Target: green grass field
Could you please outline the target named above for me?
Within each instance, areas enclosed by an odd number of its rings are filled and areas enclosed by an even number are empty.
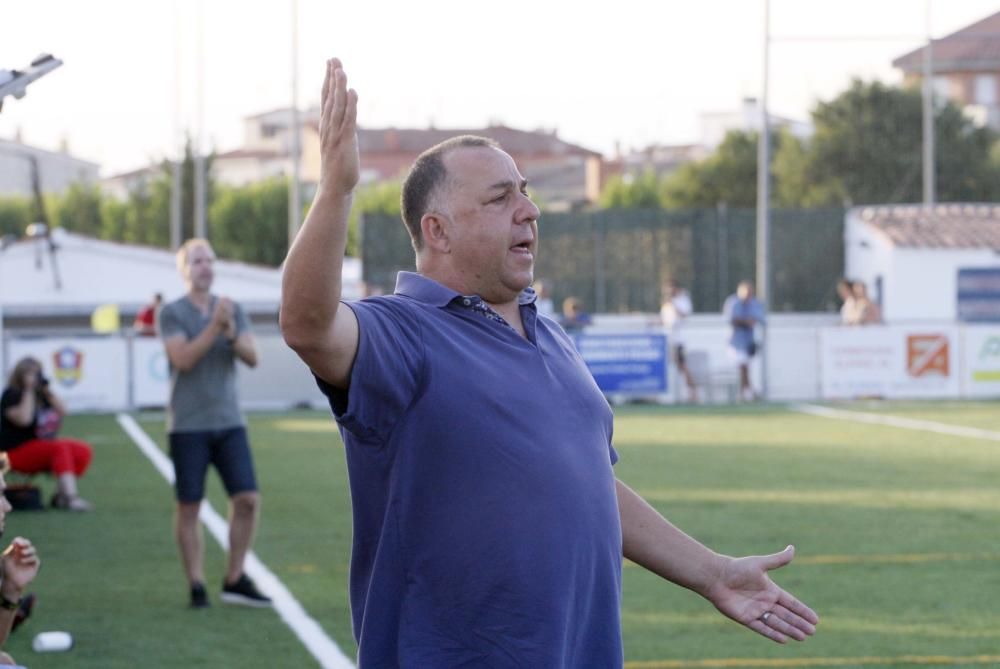
[[[681,527],[716,549],[733,554],[774,552],[794,542],[798,559],[774,577],[819,612],[822,620],[816,637],[803,644],[777,646],[723,619],[706,602],[631,565],[625,566],[623,615],[627,665],[634,669],[720,667],[1000,666],[1000,549],[997,529],[1000,518],[1000,442],[818,418],[777,406],[719,408],[619,407],[616,411],[617,474]],[[273,611],[225,607],[217,602],[223,553],[207,535],[207,567],[214,607],[191,612],[173,538],[171,489],[110,416],[82,416],[69,419],[64,432],[88,439],[96,448],[95,464],[81,487],[98,508],[93,514],[72,515],[53,511],[15,513],[7,519],[7,538],[21,533],[36,542],[45,564],[32,590],[40,597],[33,617],[6,644],[16,660],[33,668],[236,667],[243,669],[318,666]],[[329,416],[321,411],[251,415],[250,426],[265,509],[255,551],[350,657],[354,654],[347,603],[347,574],[351,526],[345,468],[339,437]],[[857,403],[843,407],[1000,431],[1000,412],[990,403]],[[68,630],[77,644],[69,654],[36,655],[29,647],[33,634],[46,630]],[[163,446],[162,416],[138,416],[142,427]],[[224,496],[213,478],[209,499],[224,514]],[[52,480],[41,480],[46,495],[53,491]]]

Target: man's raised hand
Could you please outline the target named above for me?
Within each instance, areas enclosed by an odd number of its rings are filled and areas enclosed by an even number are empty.
[[[356,91],[347,88],[347,77],[340,60],[335,58],[328,61],[322,94],[322,103],[320,125],[321,164],[319,189],[321,193],[344,197],[351,193],[359,180],[360,164],[356,129],[357,103],[358,97]]]

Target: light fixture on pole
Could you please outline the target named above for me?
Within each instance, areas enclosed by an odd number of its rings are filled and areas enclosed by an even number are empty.
[[[769,0],[763,0],[764,18],[762,81],[760,104],[760,130],[758,138],[758,160],[756,240],[756,282],[757,296],[765,306],[773,299],[770,293],[769,268],[770,227],[769,223],[770,209],[770,124],[768,102],[770,30],[769,15]],[[762,392],[764,398],[768,398],[767,343],[767,327],[765,323],[762,332],[762,344],[761,348]]]
[[[2,108],[4,98],[9,95],[17,99],[23,98],[26,93],[27,86],[34,81],[62,65],[62,61],[49,54],[42,54],[34,59],[25,70],[12,70],[0,69],[0,111]]]

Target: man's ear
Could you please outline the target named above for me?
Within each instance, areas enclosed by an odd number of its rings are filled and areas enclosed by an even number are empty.
[[[449,227],[450,221],[442,214],[435,212],[429,212],[424,214],[421,220],[421,230],[424,245],[437,252],[442,253],[450,253],[450,232]]]

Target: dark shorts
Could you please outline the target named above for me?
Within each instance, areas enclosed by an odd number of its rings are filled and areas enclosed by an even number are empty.
[[[676,363],[679,367],[685,366],[686,361],[684,345],[682,344],[678,344],[674,346],[674,359]]]
[[[174,465],[176,478],[175,487],[176,497],[179,502],[198,502],[204,497],[205,481],[209,464],[214,465],[229,496],[244,492],[257,490],[251,454],[246,430],[243,426],[221,430],[169,433],[170,455]]]

